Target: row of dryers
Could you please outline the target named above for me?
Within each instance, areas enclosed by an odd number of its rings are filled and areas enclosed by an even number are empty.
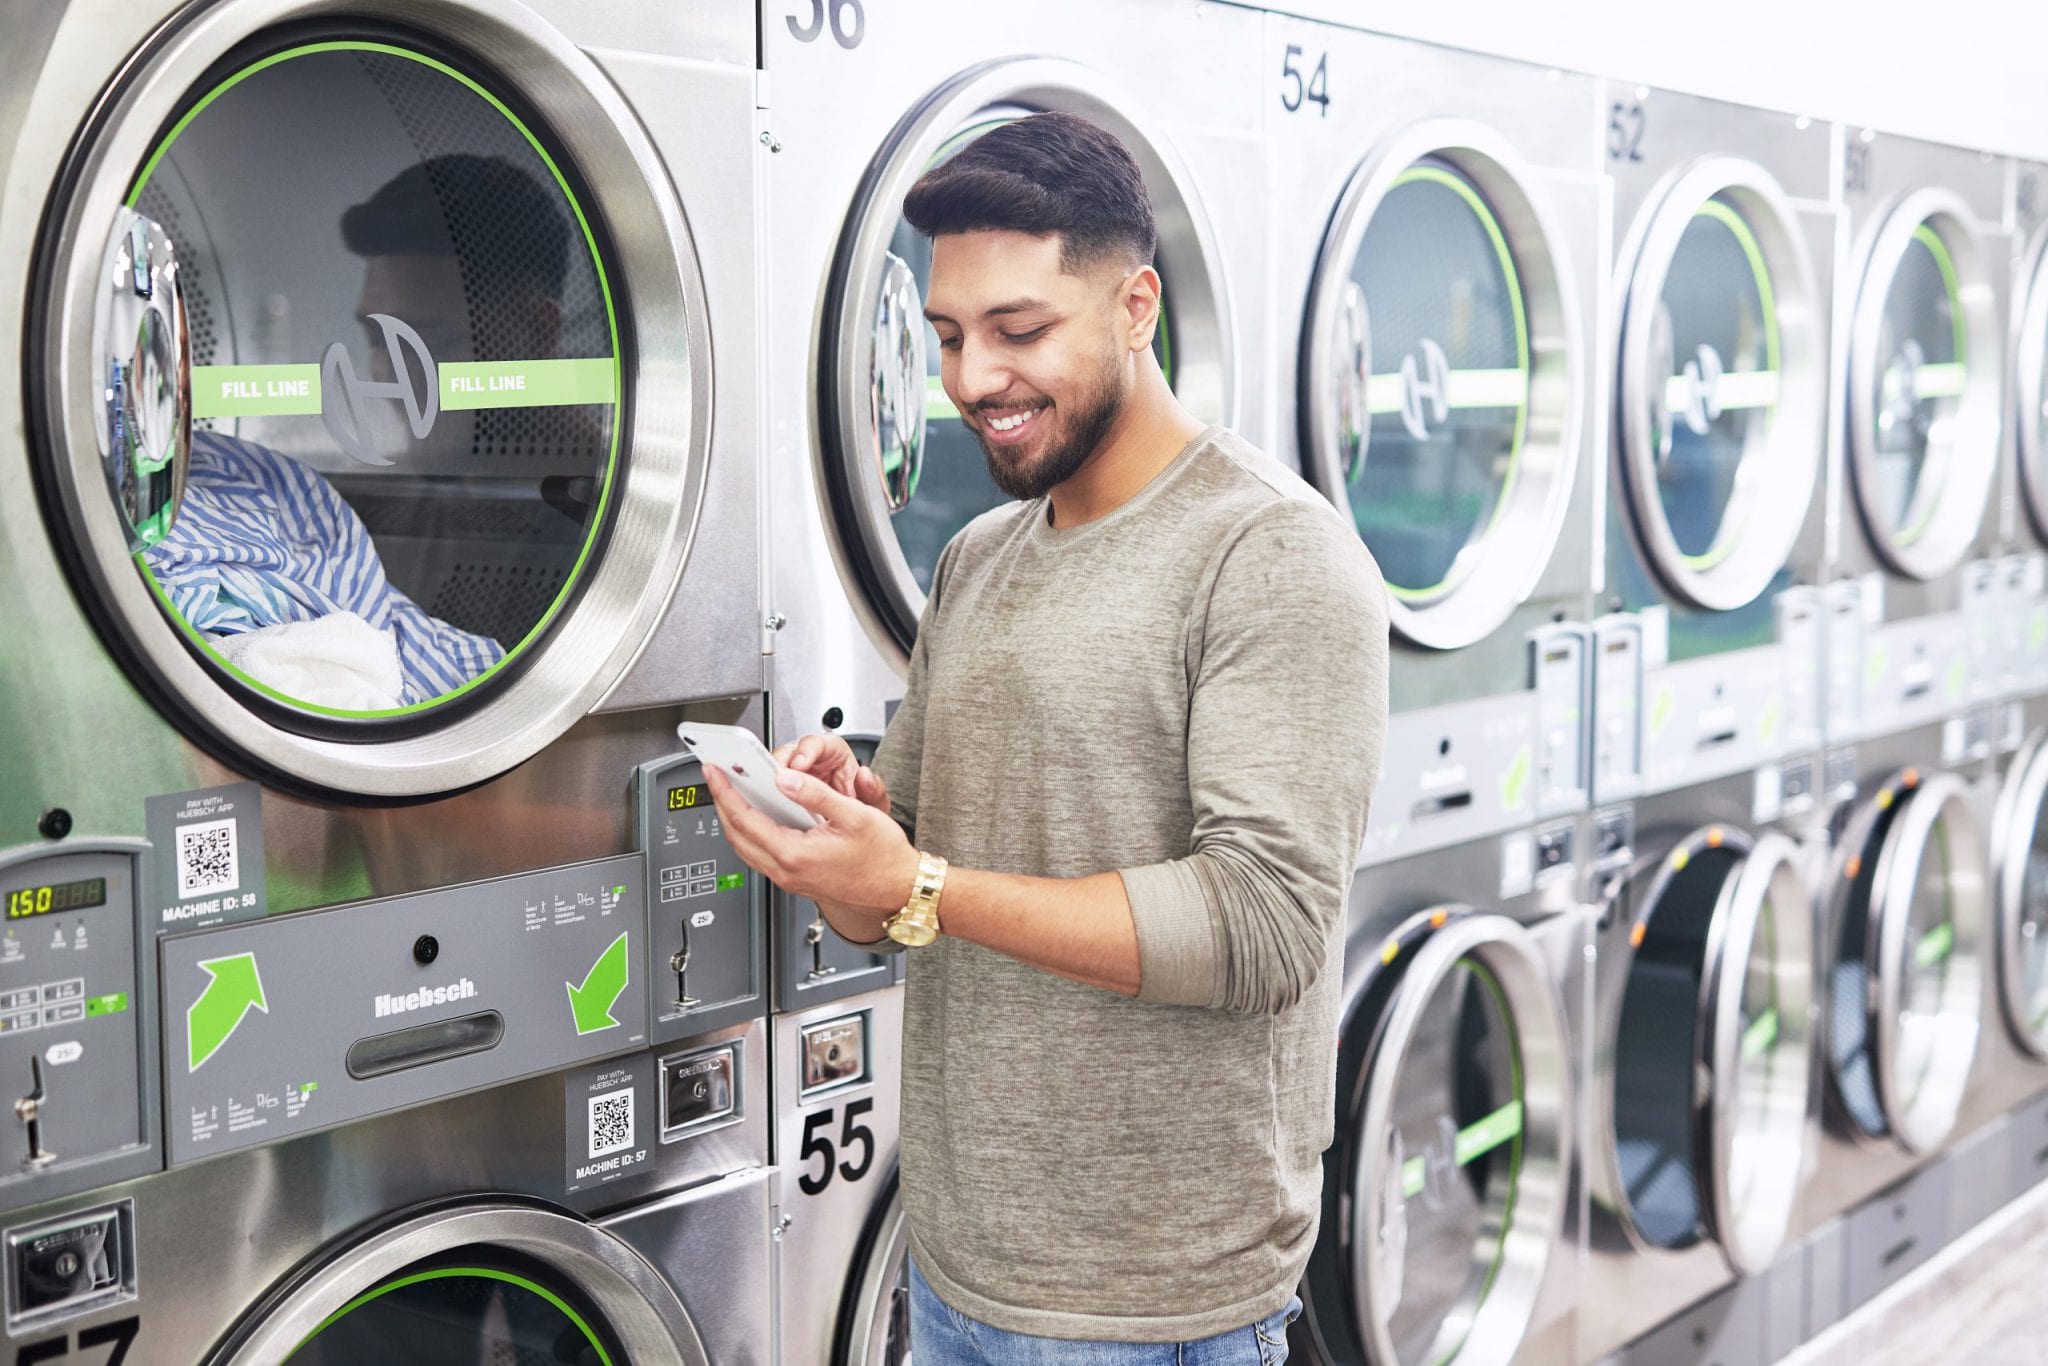
[[[735,864],[673,739],[682,720],[743,720],[777,739],[825,727],[867,744],[884,728],[939,548],[998,495],[943,389],[920,301],[930,257],[898,212],[917,174],[996,123],[1051,107],[1097,118],[1133,147],[1158,203],[1167,309],[1160,359],[1184,402],[1300,465],[1359,527],[1395,593],[1395,720],[1357,898],[1364,993],[1350,1068],[1400,1021],[1466,1060],[1452,1110],[1375,1065],[1373,1162],[1334,1177],[1306,1349],[1337,1361],[1507,1357],[1522,1339],[1600,1350],[1650,1324],[1557,1323],[1545,1218],[1575,1207],[1572,1070],[1592,1032],[1523,1026],[1602,935],[1585,911],[1701,781],[1750,785],[1745,821],[1702,796],[1693,827],[1723,830],[1681,893],[1779,820],[1876,771],[1905,727],[1935,725],[1924,771],[2000,742],[1963,710],[2028,688],[2047,638],[2034,533],[2047,294],[2007,265],[2034,228],[2033,167],[1196,0],[1034,6],[1029,45],[961,7],[838,0],[641,15],[444,0],[218,0],[26,15],[0,62],[0,248],[23,325],[0,336],[3,554],[6,937],[0,949],[0,1079],[17,1115],[0,1183],[7,1343],[49,1355],[128,1342],[144,1361],[366,1360],[394,1340],[458,1361],[506,1346],[568,1360],[891,1361],[907,1356],[893,1169],[899,966],[856,950]],[[1648,1101],[1619,1190],[1684,1177],[1666,1114]],[[1573,932],[1498,951],[1458,905],[1548,909]],[[1791,966],[1741,1037],[1774,1067],[1801,1036]],[[1687,1241],[1655,1193],[1635,1200],[1633,1247]],[[1729,888],[1781,883],[1774,856]]]

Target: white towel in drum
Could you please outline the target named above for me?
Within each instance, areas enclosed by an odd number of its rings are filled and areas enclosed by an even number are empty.
[[[380,630],[352,611],[339,610],[311,620],[279,623],[243,633],[213,637],[213,642],[234,666],[261,683],[297,701],[352,711],[382,710],[402,707],[404,683],[395,637],[388,631]]]

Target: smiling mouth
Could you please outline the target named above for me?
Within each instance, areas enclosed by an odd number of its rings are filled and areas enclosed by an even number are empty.
[[[1011,444],[1021,440],[1033,431],[1049,405],[1040,405],[1031,408],[985,411],[980,414],[981,423],[991,439],[1000,444]]]

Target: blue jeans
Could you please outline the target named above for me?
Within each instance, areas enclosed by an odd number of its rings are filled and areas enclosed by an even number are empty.
[[[1287,1360],[1285,1330],[1302,1308],[1298,1297],[1265,1321],[1197,1341],[1179,1344],[1144,1344],[1061,1340],[1006,1332],[975,1320],[947,1306],[929,1286],[910,1257],[911,1301],[911,1337],[916,1366],[1279,1366]]]

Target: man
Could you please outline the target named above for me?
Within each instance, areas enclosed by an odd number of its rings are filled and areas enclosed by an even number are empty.
[[[941,556],[898,712],[870,772],[837,737],[812,735],[787,748],[781,787],[827,822],[801,835],[770,823],[714,771],[709,781],[739,855],[791,892],[813,897],[849,940],[921,939],[899,910],[935,911],[940,937],[910,952],[904,1040],[902,1182],[913,1263],[912,1337],[919,1362],[1278,1363],[1318,1221],[1321,1154],[1331,1139],[1342,911],[1381,751],[1387,668],[1385,589],[1367,553],[1325,501],[1232,433],[1204,426],[1177,403],[1149,348],[1161,311],[1153,218],[1136,162],[1112,136],[1076,117],[1043,113],[992,131],[925,176],[906,198],[906,217],[935,243],[926,314],[941,340],[943,386],[982,442],[992,477],[1019,500],[973,521]]]

